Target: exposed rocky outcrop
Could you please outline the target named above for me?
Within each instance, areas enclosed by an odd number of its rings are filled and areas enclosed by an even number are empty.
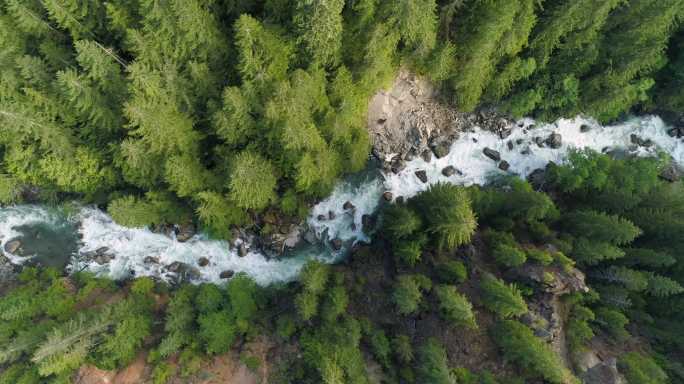
[[[615,358],[610,358],[595,365],[587,370],[581,376],[582,384],[624,384],[628,382],[625,379],[619,372],[617,366],[617,362]]]
[[[428,81],[406,70],[401,70],[392,87],[388,90],[377,93],[370,102],[368,116],[368,128],[373,147],[373,155],[384,162],[385,169],[396,173],[402,171],[404,161],[420,155],[425,161],[430,161],[433,154],[439,158],[446,156],[453,142],[458,138],[460,133],[471,129],[476,126],[495,132],[504,140],[512,133],[513,122],[492,112],[462,113],[438,101],[440,96]]]

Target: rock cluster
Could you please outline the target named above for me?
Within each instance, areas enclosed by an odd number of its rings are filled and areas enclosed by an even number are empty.
[[[373,155],[382,161],[385,169],[397,173],[405,168],[404,163],[419,156],[428,163],[434,157],[441,158],[447,155],[453,142],[458,138],[460,133],[471,129],[476,126],[497,133],[503,140],[511,134],[513,127],[513,122],[493,112],[461,113],[436,101],[437,95],[429,82],[403,69],[389,91],[380,92],[374,96],[369,105],[368,122],[369,133],[373,146]]]

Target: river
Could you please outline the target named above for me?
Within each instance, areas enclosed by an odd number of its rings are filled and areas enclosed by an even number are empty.
[[[561,119],[551,124],[538,124],[532,119],[521,119],[510,136],[502,140],[497,134],[477,128],[461,134],[451,147],[447,156],[426,162],[420,158],[408,162],[406,168],[398,174],[384,174],[375,166],[339,182],[331,196],[314,206],[306,222],[320,240],[312,244],[304,243],[281,259],[269,259],[257,250],[250,250],[243,258],[225,241],[212,240],[200,233],[185,243],[143,228],[126,228],[118,225],[105,213],[93,207],[82,207],[72,204],[56,207],[20,205],[0,209],[0,243],[3,249],[10,240],[22,237],[24,257],[6,253],[11,262],[18,264],[37,262],[71,271],[86,270],[115,279],[121,279],[133,276],[154,276],[171,281],[177,275],[165,267],[177,261],[193,267],[193,282],[222,282],[221,271],[245,272],[262,285],[293,280],[307,260],[316,259],[329,263],[341,260],[353,242],[368,239],[362,230],[362,216],[373,213],[378,207],[384,192],[389,191],[394,196],[410,197],[439,181],[463,185],[484,184],[493,176],[508,173],[524,177],[551,161],[562,164],[571,150],[589,148],[598,151],[617,151],[639,156],[655,156],[660,151],[667,153],[680,165],[684,165],[684,139],[668,136],[665,123],[657,116],[633,117],[616,125],[603,126],[588,118]],[[498,152],[511,167],[506,171],[499,170],[498,164],[483,154],[485,146]],[[546,139],[552,132],[562,135],[562,145],[558,148],[537,145],[534,138]],[[85,256],[105,247],[113,257],[108,263],[100,264]],[[333,238],[344,240],[344,248],[334,251],[327,240]],[[651,146],[634,145],[632,135],[653,142]],[[448,178],[442,174],[442,169],[450,165],[459,171]],[[414,174],[421,170],[426,172],[428,180],[425,184]],[[353,212],[341,208],[347,200],[355,205]],[[199,258],[207,258],[208,265],[199,267]],[[335,212],[335,219],[327,219],[329,211]],[[325,220],[319,220],[319,215],[327,216]]]

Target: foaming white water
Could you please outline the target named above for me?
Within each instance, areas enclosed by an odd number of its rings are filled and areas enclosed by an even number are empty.
[[[210,240],[199,234],[186,242],[180,242],[161,234],[154,233],[144,228],[127,228],[114,223],[112,219],[99,209],[85,208],[80,212],[83,247],[79,250],[80,254],[96,251],[98,248],[105,247],[115,255],[114,259],[103,265],[90,261],[86,263],[75,261],[74,270],[85,269],[117,279],[131,277],[131,270],[137,276],[157,276],[168,280],[175,275],[165,267],[175,262],[181,262],[196,270],[197,276],[194,280],[198,282],[221,282],[220,274],[224,271],[243,272],[251,276],[260,284],[291,280],[295,277],[306,261],[299,258],[291,258],[280,260],[271,260],[256,252],[249,252],[242,258],[226,241]],[[208,258],[209,264],[203,267],[198,266],[200,258]],[[155,258],[153,262],[144,262],[147,257]]]
[[[37,205],[23,205],[4,208],[0,209],[0,248],[7,258],[14,264],[23,264],[32,258],[31,256],[23,257],[5,251],[5,247],[7,243],[21,234],[16,228],[40,223],[44,223],[50,225],[59,225],[65,222],[65,217],[57,212]]]
[[[367,235],[363,232],[362,217],[367,214],[372,214],[377,208],[379,204],[379,197],[385,189],[382,182],[375,174],[372,178],[370,176],[360,184],[345,182],[340,183],[329,197],[314,206],[307,222],[309,226],[319,239],[339,239],[343,241],[368,240]],[[347,202],[353,203],[354,207],[346,210],[342,207]],[[331,220],[330,211],[334,215]]]
[[[594,120],[579,117],[574,119],[562,119],[553,124],[534,127],[534,120],[528,119],[520,120],[510,136],[502,140],[497,134],[477,128],[470,132],[463,134],[452,146],[448,155],[439,159],[434,158],[429,164],[420,158],[408,162],[406,168],[398,174],[386,175],[385,186],[395,196],[410,197],[438,182],[446,182],[463,185],[484,184],[493,175],[510,173],[525,177],[536,169],[545,167],[548,162],[564,163],[571,149],[580,149],[589,148],[600,152],[605,149],[622,150],[640,156],[655,155],[658,150],[669,153],[679,165],[684,164],[684,144],[681,140],[668,136],[666,126],[660,118],[655,116],[633,118],[618,125],[602,127]],[[508,171],[499,170],[498,163],[483,155],[483,149],[487,147],[499,152],[502,159],[510,164]],[[554,149],[545,144],[541,147],[535,143],[535,138],[540,137],[543,141],[553,133],[562,135],[562,144],[560,148]],[[649,148],[636,146],[631,143],[632,133],[643,139],[651,139],[655,145]],[[449,177],[442,175],[442,170],[449,165],[453,166],[461,172]],[[423,184],[414,173],[420,170],[426,171],[428,182]],[[583,124],[591,129],[587,132],[580,132]],[[513,148],[509,149],[508,142],[513,143]],[[522,154],[526,149],[530,154]]]
[[[376,211],[383,191],[390,191],[395,196],[410,197],[439,181],[465,185],[484,184],[492,174],[503,174],[497,163],[485,156],[482,151],[486,146],[501,153],[501,158],[510,164],[509,172],[524,177],[537,168],[542,168],[550,161],[563,163],[571,149],[591,148],[600,152],[606,148],[624,150],[642,156],[654,155],[657,149],[670,154],[678,164],[684,165],[684,141],[668,136],[664,122],[657,116],[630,119],[618,125],[602,127],[593,120],[582,118],[564,120],[530,129],[534,122],[530,119],[521,120],[510,136],[503,140],[493,133],[476,128],[471,132],[463,134],[452,146],[448,155],[440,159],[434,158],[429,164],[419,158],[407,163],[407,167],[400,173],[381,176],[377,173],[365,173],[340,182],[331,195],[313,208],[306,224],[324,244],[302,248],[292,257],[273,260],[251,249],[243,258],[225,241],[210,240],[200,234],[184,243],[144,228],[126,228],[118,225],[103,212],[93,208],[83,208],[74,219],[80,222],[81,247],[72,259],[71,270],[85,269],[116,279],[132,276],[155,276],[170,280],[176,275],[167,268],[174,262],[182,262],[193,270],[193,282],[221,282],[220,274],[224,271],[245,272],[262,285],[294,279],[308,259],[316,259],[330,263],[340,260],[345,250],[335,251],[328,245],[326,239],[341,239],[347,247],[356,240],[368,240],[362,229],[362,216]],[[42,223],[58,225],[70,219],[40,206],[18,206],[0,209],[0,244],[4,248],[6,242],[21,234],[14,229],[19,226]],[[105,246],[114,257],[110,262],[101,265],[82,256]],[[540,147],[534,142],[536,137],[546,138],[553,132],[562,134],[562,146],[556,150],[547,146]],[[631,134],[654,141],[655,146],[648,148],[632,146]],[[442,176],[442,169],[449,165],[456,167],[461,173],[448,177]],[[419,170],[425,170],[429,181],[423,184],[414,174]],[[7,255],[13,263],[22,263],[26,258]],[[198,266],[200,258],[206,258],[210,263],[203,267]],[[356,208],[344,210],[343,206],[349,200]],[[588,125],[591,129],[584,133],[579,130],[582,125]],[[512,149],[507,148],[509,141],[515,144]],[[331,210],[335,219],[328,218]]]

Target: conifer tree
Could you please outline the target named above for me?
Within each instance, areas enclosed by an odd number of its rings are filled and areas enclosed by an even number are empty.
[[[489,274],[485,274],[480,283],[480,288],[482,291],[482,301],[485,306],[502,318],[506,318],[520,316],[528,311],[527,306],[518,288],[514,285],[509,285]]]
[[[440,285],[435,288],[435,293],[437,296],[440,303],[439,306],[441,314],[449,321],[455,325],[462,325],[468,328],[477,328],[475,316],[472,310],[472,304],[468,301],[466,297],[458,292],[455,287],[447,285]]]

